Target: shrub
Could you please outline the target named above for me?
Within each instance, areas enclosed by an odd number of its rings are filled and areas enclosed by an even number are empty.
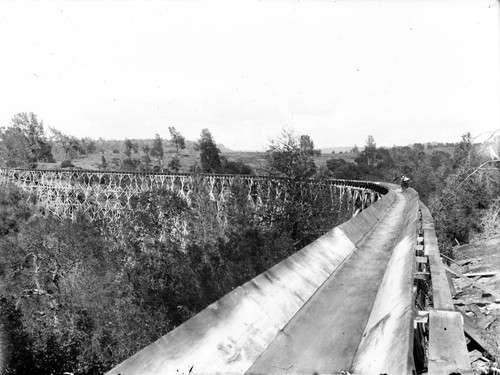
[[[61,162],[61,168],[67,168],[74,167],[74,166],[71,160],[68,159]]]

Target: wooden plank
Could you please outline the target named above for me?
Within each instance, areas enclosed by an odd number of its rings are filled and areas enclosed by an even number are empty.
[[[425,256],[416,256],[415,259],[417,263],[424,263],[424,264],[428,263],[428,258]]]
[[[478,321],[477,324],[481,329],[486,330],[496,319],[495,317],[490,315],[491,316],[486,316]]]
[[[469,359],[471,363],[482,357],[482,353],[476,349],[471,352],[469,352]]]
[[[489,285],[493,285],[497,283],[498,282],[500,282],[500,274],[498,274],[488,280],[487,283]]]
[[[492,271],[488,272],[484,272],[468,273],[464,273],[464,276],[469,277],[477,277],[494,276],[499,272],[497,271]]]
[[[429,313],[428,311],[423,311],[419,310],[414,318],[414,328],[416,328],[415,325],[417,323],[428,323]]]
[[[416,272],[415,271],[414,276],[415,279],[424,280],[426,281],[430,279],[430,275],[429,272]]]
[[[433,298],[434,304],[435,309],[443,310],[454,311],[452,298],[445,270],[443,267],[443,264],[438,254],[433,252],[429,254],[429,264],[431,273],[432,289]]]
[[[484,291],[497,298],[500,298],[500,293],[497,292],[483,285],[477,283],[469,279],[468,277],[461,273],[457,271],[453,270],[449,267],[445,265],[443,265],[446,271],[450,272],[456,276],[465,280],[471,285]]]
[[[483,298],[458,298],[454,300],[453,301],[454,305],[469,305],[473,303],[477,305],[488,305],[494,303],[493,301]]]
[[[484,318],[484,314],[481,311],[476,304],[469,304],[468,307],[475,315],[478,318]]]
[[[435,375],[448,375],[452,373],[460,373],[461,375],[472,374],[463,330],[462,319],[460,313],[452,311],[439,311],[431,310],[429,316],[429,344],[428,373]]]

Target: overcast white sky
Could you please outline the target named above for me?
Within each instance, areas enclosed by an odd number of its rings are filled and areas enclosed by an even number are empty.
[[[364,145],[368,133],[373,135],[377,144],[389,146],[431,141],[457,141],[464,132],[470,131],[475,135],[500,128],[500,77],[499,4],[498,0],[302,1],[119,1],[13,2],[0,0],[0,126],[8,126],[13,114],[33,111],[47,124],[73,136],[111,139],[152,138],[156,132],[168,139],[168,126],[174,126],[189,139],[197,139],[203,127],[209,128],[217,142],[235,150],[263,150],[283,126],[295,128],[298,134],[309,134],[317,147]]]

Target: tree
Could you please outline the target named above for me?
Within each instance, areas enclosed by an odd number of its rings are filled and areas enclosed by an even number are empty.
[[[49,129],[53,134],[53,140],[61,146],[65,153],[65,159],[70,160],[74,158],[80,153],[86,153],[86,149],[83,143],[76,137],[67,135],[58,130],[54,128],[50,127]]]
[[[109,322],[119,318],[114,313],[114,303],[109,297],[117,291],[112,276],[116,261],[111,253],[107,251],[108,245],[100,237],[97,226],[81,218],[74,222],[68,220],[62,221],[53,217],[36,217],[22,225],[18,234],[7,239],[0,238],[0,252],[5,266],[4,283],[8,297],[0,303],[0,312],[5,326],[9,327],[9,335],[23,340],[10,342],[10,352],[15,353],[14,358],[3,364],[7,373],[28,373],[35,374],[60,373],[64,370],[79,369],[78,373],[103,373],[96,368],[109,361],[110,349],[115,352],[118,347],[114,342],[118,337]],[[18,316],[13,315],[6,301],[12,301]],[[31,364],[30,370],[24,370],[23,362]],[[110,277],[106,276],[111,271]]]
[[[135,154],[136,153],[138,152],[138,144],[128,139],[125,139],[124,143],[125,149],[125,153],[127,157],[131,157],[131,153],[133,150]]]
[[[250,166],[245,164],[240,160],[236,161],[230,161],[226,159],[228,158],[222,157],[221,157],[223,173],[228,174],[232,174],[249,175],[253,173],[253,172]]]
[[[38,120],[36,115],[31,112],[29,113],[19,113],[12,118],[12,122],[10,126],[6,128],[0,128],[0,153],[3,164],[9,167],[14,167],[39,162],[53,162],[52,148],[46,138],[43,127],[43,122]]]
[[[169,131],[171,136],[171,139],[176,149],[177,154],[180,150],[185,149],[185,138],[174,128],[176,127],[169,127]]]
[[[367,168],[372,168],[375,166],[376,162],[376,155],[377,149],[375,141],[372,135],[368,135],[365,147],[363,151],[358,158],[361,158],[360,162],[365,164],[369,167]],[[357,158],[356,161],[358,160]]]
[[[430,157],[430,161],[431,167],[435,170],[442,166],[446,168],[451,168],[452,162],[450,154],[447,153],[439,150],[435,151],[433,151]]]
[[[468,243],[473,235],[476,235],[485,229],[484,222],[484,215],[490,204],[495,204],[495,198],[498,197],[500,183],[498,172],[493,168],[487,168],[488,164],[497,162],[493,160],[482,160],[475,147],[470,133],[462,135],[462,140],[455,146],[453,172],[445,178],[444,185],[441,193],[433,198],[429,206],[434,219],[441,249],[449,254],[451,247],[457,243]],[[447,165],[440,165],[437,171],[445,169]]]
[[[469,167],[477,163],[478,159],[478,155],[473,143],[473,141],[470,131],[462,136],[461,141],[455,146],[454,151],[454,168],[457,168],[461,166],[465,167]]]
[[[101,155],[101,164],[99,164],[99,169],[106,169],[108,165],[108,164],[105,157],[103,156],[105,155]]]
[[[369,135],[364,150],[357,156],[355,160],[361,171],[361,178],[370,178],[392,180],[392,177],[387,176],[387,172],[393,168],[394,162],[389,150],[385,148],[377,148],[373,136]]]
[[[310,156],[314,155],[314,143],[310,137],[309,135],[301,135],[300,138],[300,147],[303,153]]]
[[[172,159],[168,165],[168,168],[173,171],[176,172],[177,172],[180,170],[181,166],[179,157],[176,154]]]
[[[96,144],[94,140],[88,137],[85,137],[80,140],[82,147],[84,153],[88,155],[94,153],[96,150],[97,149]]]
[[[350,163],[342,159],[328,159],[326,165],[326,167],[332,172],[333,178],[342,179],[355,180],[360,179],[360,171],[358,166],[354,163]]]
[[[207,128],[203,129],[200,137],[195,145],[195,150],[200,151],[200,160],[202,171],[206,173],[217,173],[221,171],[221,162],[220,151],[217,147],[212,135]]]
[[[135,171],[141,164],[140,160],[139,159],[127,157],[122,160],[121,159],[121,164],[120,168],[123,170],[128,171]]]
[[[156,134],[154,139],[153,141],[153,145],[150,151],[151,155],[152,156],[158,158],[158,163],[161,169],[164,152],[162,140],[159,134]]]
[[[421,143],[414,143],[412,148],[417,152],[424,152],[425,150],[425,145]]]
[[[149,165],[151,162],[151,160],[148,154],[147,153],[143,155],[141,159],[141,162],[145,164],[149,167]]]
[[[275,140],[271,140],[268,150],[266,152],[266,156],[271,172],[277,173],[290,178],[305,178],[312,177],[316,171],[316,167],[312,158],[308,151],[302,147],[300,141],[292,130],[283,129],[281,135]]]

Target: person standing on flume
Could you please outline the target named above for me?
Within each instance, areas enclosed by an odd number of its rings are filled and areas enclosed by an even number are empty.
[[[409,184],[410,178],[409,178],[405,175],[400,176],[402,177],[397,176],[393,181],[394,182],[399,179],[400,179],[401,188],[404,190],[405,189],[409,187]]]

